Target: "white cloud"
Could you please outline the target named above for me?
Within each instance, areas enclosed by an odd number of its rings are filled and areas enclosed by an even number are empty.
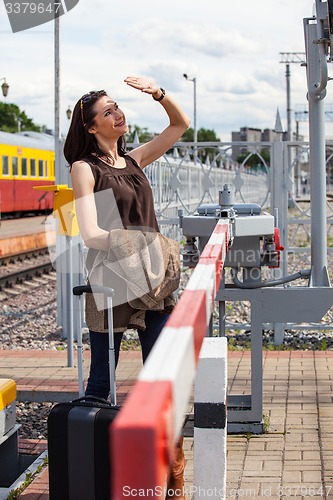
[[[186,54],[189,56],[195,57],[201,55],[217,58],[222,58],[227,56],[240,57],[239,55],[253,53],[258,54],[260,50],[260,44],[255,40],[248,38],[235,29],[223,29],[210,22],[200,22],[202,23],[174,19],[169,21],[156,18],[137,22],[134,26],[128,27],[127,31],[128,37],[135,39],[139,50],[143,47],[152,46],[156,47],[156,45],[163,47],[167,46],[167,50],[176,50],[177,56]]]
[[[122,80],[129,74],[143,74],[152,77],[179,101],[189,115],[193,116],[193,84],[183,79],[183,72],[197,77],[197,93],[198,127],[214,128],[222,136],[230,139],[230,132],[246,124],[255,127],[274,126],[276,108],[280,107],[283,123],[286,115],[285,66],[279,63],[279,51],[304,51],[303,17],[311,16],[313,0],[262,0],[227,2],[208,0],[197,2],[186,0],[168,0],[162,16],[157,16],[156,5],[150,0],[128,0],[123,4],[102,0],[80,0],[79,4],[61,19],[61,112],[64,132],[68,126],[65,110],[69,104],[73,107],[80,96],[89,90],[104,88],[119,101],[130,122],[157,131],[164,127],[167,121],[161,107],[148,98],[127,87]],[[0,6],[0,37],[1,77],[5,75],[10,85],[8,101],[16,103],[38,122],[53,127],[54,92],[53,61],[53,28],[52,23],[22,33],[12,34],[4,8]],[[291,90],[292,108],[299,103],[304,103],[306,91],[305,70],[294,64],[291,68]],[[333,102],[333,89],[329,86],[327,100]]]

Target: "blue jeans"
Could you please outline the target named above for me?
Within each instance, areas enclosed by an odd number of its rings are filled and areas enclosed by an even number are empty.
[[[85,393],[85,395],[91,395],[107,399],[110,390],[109,373],[108,334],[90,331],[91,364],[90,369],[90,373]],[[146,331],[138,330],[142,351],[142,358],[144,363],[153,346],[170,315],[155,311],[147,311],[145,320],[146,324]],[[116,367],[118,363],[120,346],[123,333],[114,333],[115,359]]]

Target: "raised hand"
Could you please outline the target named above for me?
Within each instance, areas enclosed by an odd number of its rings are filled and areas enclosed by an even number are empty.
[[[155,82],[154,81],[147,78],[141,77],[127,77],[124,81],[130,86],[139,90],[142,92],[149,94],[153,94],[157,92],[158,92],[159,88]]]

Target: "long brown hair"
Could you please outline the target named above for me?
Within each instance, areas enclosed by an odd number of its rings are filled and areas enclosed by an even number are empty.
[[[92,91],[79,99],[74,108],[71,122],[64,146],[64,155],[71,168],[74,162],[79,160],[94,153],[99,158],[108,160],[114,165],[114,158],[99,147],[95,136],[87,131],[94,125],[96,113],[95,105],[100,98],[108,94],[103,90],[98,91]],[[118,155],[123,156],[126,154],[126,145],[124,136],[121,136],[117,142]],[[91,97],[88,101],[83,99],[87,96]]]

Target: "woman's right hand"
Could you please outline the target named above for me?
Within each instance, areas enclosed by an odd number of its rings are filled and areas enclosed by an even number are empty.
[[[158,92],[159,92],[159,88],[156,83],[152,80],[147,78],[141,77],[137,77],[129,76],[131,77],[127,77],[124,81],[130,86],[139,90],[142,92],[149,94],[154,94]]]
[[[165,154],[182,135],[186,130],[190,123],[190,119],[178,104],[170,97],[168,93],[164,94],[153,80],[141,77],[132,77],[125,78],[125,82],[130,86],[155,97],[155,100],[159,100],[160,104],[166,112],[169,118],[170,124],[159,135],[152,140],[130,151],[129,155],[136,161],[141,168],[143,168]],[[161,95],[165,96],[160,100]]]

